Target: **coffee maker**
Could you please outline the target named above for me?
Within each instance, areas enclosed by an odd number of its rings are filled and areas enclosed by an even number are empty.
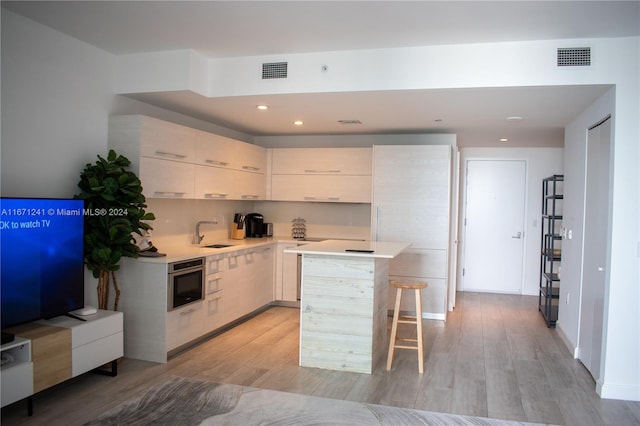
[[[264,219],[262,214],[256,213],[251,213],[246,215],[246,220],[245,224],[246,228],[246,238],[262,238],[264,234]]]

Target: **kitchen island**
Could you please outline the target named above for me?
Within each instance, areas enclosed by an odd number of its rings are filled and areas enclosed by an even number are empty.
[[[387,305],[389,261],[411,245],[407,243],[364,241],[327,240],[322,242],[312,243],[285,250],[289,253],[302,254],[302,282],[300,312],[300,349],[299,362],[300,366],[364,373],[370,373],[384,361],[387,350]]]

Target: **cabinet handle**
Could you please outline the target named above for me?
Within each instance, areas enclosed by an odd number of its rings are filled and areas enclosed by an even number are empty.
[[[224,290],[220,289],[218,289],[207,293],[207,296],[212,295],[214,295],[222,292]],[[219,297],[221,297],[220,295]],[[207,300],[209,300],[208,298]]]
[[[185,195],[186,194],[185,192],[165,191],[154,191],[154,194],[166,196],[181,197]]]
[[[329,169],[325,170],[309,169],[305,169],[304,172],[307,173],[339,173],[342,171],[339,169]]]
[[[228,164],[228,162],[220,161],[216,160],[206,159],[205,160],[206,163],[218,166],[227,166]]]
[[[260,195],[246,194],[241,196],[242,199],[259,199],[260,197]]]
[[[194,308],[192,308],[186,311],[181,312],[180,315],[182,316],[190,314],[196,311],[196,309]]]
[[[323,200],[332,201],[339,201],[340,199],[340,197],[321,197],[309,196],[305,196],[304,199],[307,200],[311,201],[315,200],[319,201]]]
[[[260,171],[260,168],[256,167],[243,165],[242,168],[243,170],[254,171]]]
[[[205,193],[204,196],[205,198],[216,199],[222,199],[226,198],[228,194],[224,193]]]
[[[176,158],[181,159],[187,158],[187,155],[184,155],[170,152],[157,150],[154,152],[159,155],[168,156]]]

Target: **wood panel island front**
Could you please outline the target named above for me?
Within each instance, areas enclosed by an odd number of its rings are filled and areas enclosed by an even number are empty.
[[[409,247],[411,243],[367,241],[327,240],[308,244],[285,250],[284,252],[302,254],[300,321],[300,366],[371,374],[375,368],[383,363],[387,352],[387,310],[389,261]]]

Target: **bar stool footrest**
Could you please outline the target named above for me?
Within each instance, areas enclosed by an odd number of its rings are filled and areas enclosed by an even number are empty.
[[[398,345],[394,346],[394,349],[404,349],[416,350],[420,349],[416,346],[409,346]]]

